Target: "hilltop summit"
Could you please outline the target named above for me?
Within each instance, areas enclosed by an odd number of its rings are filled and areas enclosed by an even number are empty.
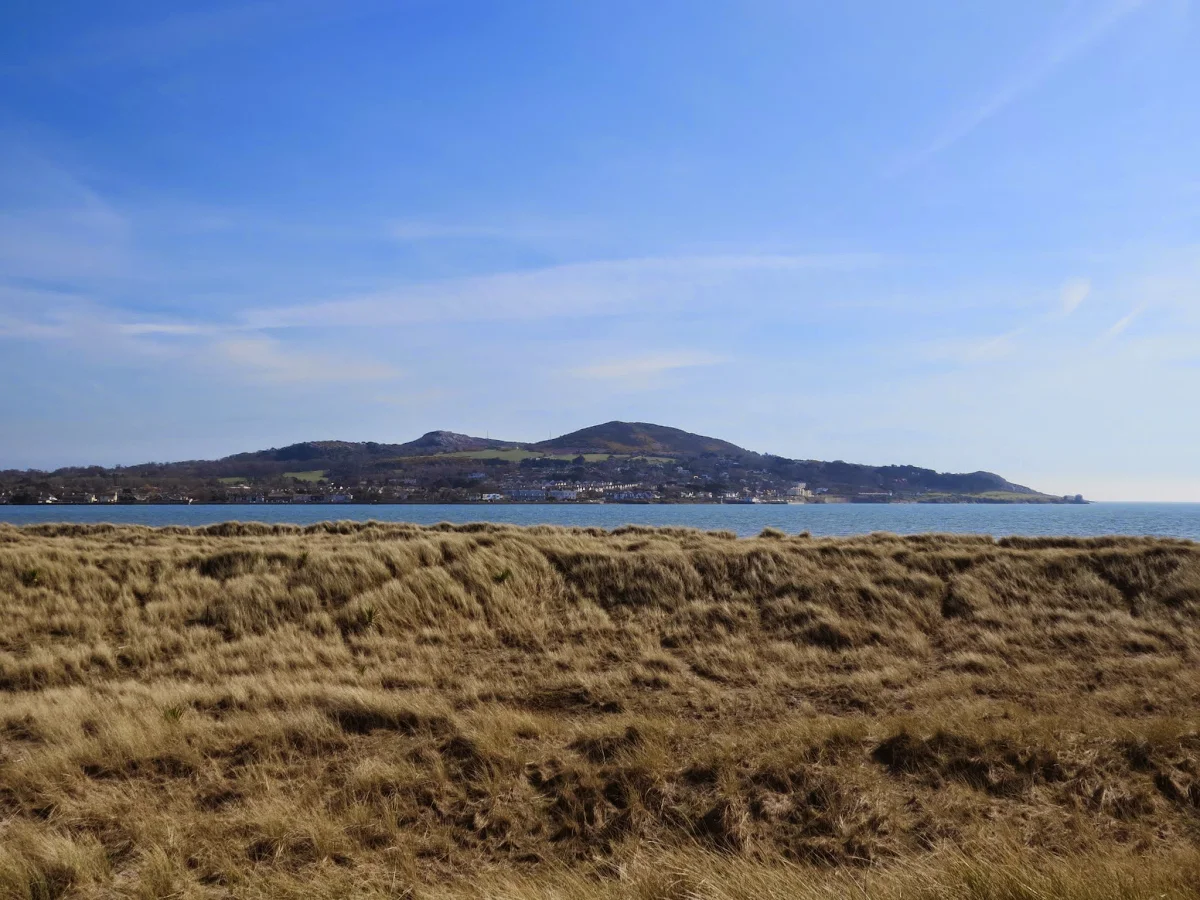
[[[479,437],[443,430],[431,431],[412,441],[399,445],[398,455],[419,455],[476,451],[482,450],[510,448],[520,445],[511,442]]]
[[[604,452],[624,454],[633,453],[695,455],[711,453],[733,456],[744,456],[748,451],[727,441],[692,433],[676,428],[651,423],[610,421],[531,445],[533,449],[551,452]]]

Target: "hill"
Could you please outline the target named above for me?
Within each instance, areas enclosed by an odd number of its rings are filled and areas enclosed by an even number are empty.
[[[673,455],[697,455],[709,453],[737,456],[745,455],[748,451],[729,442],[684,431],[676,428],[648,423],[615,421],[581,429],[559,437],[531,445],[533,449],[556,453],[568,452]]]
[[[0,472],[0,502],[86,502],[93,496],[121,502],[268,500],[280,492],[354,499],[358,502],[461,502],[489,494],[575,485],[590,486],[588,499],[599,499],[607,485],[634,485],[639,498],[691,502],[731,498],[782,498],[800,482],[818,498],[871,502],[894,500],[1001,502],[1062,502],[1062,498],[1049,496],[990,472],[946,473],[909,465],[875,466],[837,461],[800,460],[750,451],[728,441],[653,423],[612,421],[535,443],[501,440],[439,430],[404,443],[311,441],[213,459],[112,468],[69,468],[51,472]]]
[[[873,466],[843,462],[801,461],[784,461],[773,464],[792,474],[797,480],[843,492],[870,490],[888,490],[902,494],[917,491],[940,493],[950,495],[1000,493],[1027,496],[1031,498],[1047,496],[1029,487],[1011,482],[994,473],[983,471],[968,473],[940,473],[935,470],[913,466]]]
[[[331,441],[302,442],[279,448],[241,453],[214,461],[218,464],[232,462],[283,462],[287,463],[304,462],[361,460],[401,454],[409,444],[383,444],[372,442]],[[191,463],[180,463],[175,465],[204,465],[204,460]]]
[[[486,438],[482,438],[440,430],[428,432],[418,439],[399,445],[396,449],[398,455],[414,456],[444,453],[479,451],[493,449],[510,449],[522,446],[516,443]]]

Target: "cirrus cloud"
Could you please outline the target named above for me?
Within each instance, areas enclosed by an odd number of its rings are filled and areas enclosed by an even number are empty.
[[[1060,289],[1060,298],[1062,314],[1066,316],[1074,312],[1087,298],[1091,291],[1091,281],[1085,278],[1074,278],[1065,282]]]
[[[578,378],[609,380],[637,380],[651,378],[673,370],[714,365],[728,361],[727,357],[701,351],[669,351],[630,358],[611,360],[571,369],[569,373]]]
[[[215,343],[213,349],[220,357],[242,368],[258,375],[266,382],[277,384],[360,382],[388,380],[399,376],[399,371],[386,364],[358,361],[320,354],[290,351],[273,339],[262,337],[236,337]]]

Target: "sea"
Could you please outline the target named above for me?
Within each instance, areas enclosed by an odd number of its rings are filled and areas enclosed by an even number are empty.
[[[297,505],[36,505],[32,506],[0,505],[0,523],[110,523],[155,526],[196,526],[235,521],[305,525],[330,520],[401,522],[420,524],[486,522],[520,525],[547,525],[616,528],[623,525],[679,526],[710,530],[729,530],[748,537],[769,526],[790,533],[808,532],[815,536],[843,536],[882,532],[909,534],[936,532],[993,535],[1070,536],[1137,535],[1200,540],[1200,503],[1100,503],[1051,505],[1029,504],[846,504],[749,505],[733,504],[561,504]]]

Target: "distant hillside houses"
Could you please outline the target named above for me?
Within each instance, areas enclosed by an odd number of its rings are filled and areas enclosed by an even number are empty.
[[[607,500],[615,502],[650,501],[659,499],[659,493],[649,490],[623,490],[621,491],[616,491],[606,495]]]
[[[536,488],[523,488],[521,489],[514,489],[507,492],[509,499],[515,501],[545,501],[547,494],[546,489]]]
[[[942,473],[910,466],[872,466],[757,454],[720,440],[648,423],[609,422],[546,442],[524,444],[438,431],[402,445],[321,440],[222,458],[116,467],[67,467],[52,472],[0,470],[0,503],[263,503],[282,504],[516,502],[754,502],[771,503],[908,501],[913,502],[1084,502],[1080,496],[1050,497],[986,472]]]

